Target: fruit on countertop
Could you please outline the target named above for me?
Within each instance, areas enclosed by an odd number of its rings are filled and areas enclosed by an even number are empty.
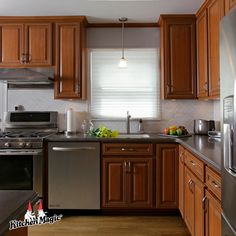
[[[120,133],[116,130],[112,131],[112,130],[104,126],[100,126],[99,128],[90,130],[88,133],[91,137],[92,136],[100,138],[116,138],[119,134]]]
[[[168,135],[169,133],[169,128],[165,128],[163,132],[164,134]]]
[[[167,135],[175,135],[179,136],[184,135],[190,134],[189,133],[185,127],[184,126],[180,126],[178,127],[174,125],[173,125],[169,127],[164,129],[163,133]]]

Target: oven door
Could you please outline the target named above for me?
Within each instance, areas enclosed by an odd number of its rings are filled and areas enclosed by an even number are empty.
[[[42,198],[42,165],[43,167],[42,160],[42,150],[0,150],[0,190],[35,190]]]

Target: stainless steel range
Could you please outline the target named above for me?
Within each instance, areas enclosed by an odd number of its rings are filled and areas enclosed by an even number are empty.
[[[5,127],[4,132],[0,132],[0,190],[35,190],[42,198],[43,194],[43,139],[48,136],[58,131],[57,126],[57,112],[7,112],[5,119]]]

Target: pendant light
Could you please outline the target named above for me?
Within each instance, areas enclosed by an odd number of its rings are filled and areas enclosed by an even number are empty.
[[[122,56],[119,63],[119,67],[122,68],[126,68],[127,66],[127,61],[124,56],[124,26],[125,22],[129,19],[125,17],[121,17],[120,19],[119,17],[119,20],[122,24]]]

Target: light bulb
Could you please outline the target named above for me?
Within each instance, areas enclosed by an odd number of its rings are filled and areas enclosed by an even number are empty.
[[[120,60],[119,65],[120,68],[126,68],[127,66],[127,61],[123,56]]]

